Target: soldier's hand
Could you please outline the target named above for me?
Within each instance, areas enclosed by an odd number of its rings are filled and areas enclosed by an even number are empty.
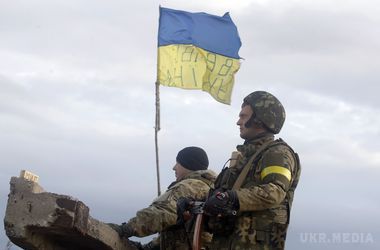
[[[237,197],[236,192],[231,190],[229,190],[225,192],[218,192],[209,197],[206,201],[204,205],[204,210],[207,215],[214,216],[221,216],[236,215],[237,211],[239,208],[239,201]]]
[[[183,224],[188,220],[191,215],[189,211],[191,207],[191,205],[193,201],[192,199],[184,197],[180,197],[177,202],[177,225],[179,225]]]
[[[124,222],[120,225],[112,223],[107,223],[107,225],[108,225],[118,233],[120,237],[125,237],[130,238],[128,237],[134,236],[134,231],[132,227],[128,224]]]
[[[138,249],[140,250],[144,250],[143,246],[140,242],[129,240],[128,239],[128,243],[129,243],[134,246]]]
[[[141,246],[143,247],[140,249],[145,250],[160,250],[160,245],[156,245],[155,243],[151,241],[152,242],[150,242]]]

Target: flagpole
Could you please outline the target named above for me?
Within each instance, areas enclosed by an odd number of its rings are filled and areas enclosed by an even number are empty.
[[[159,87],[159,83],[157,80],[155,84],[156,85],[155,92],[156,99],[155,104],[156,109],[155,120],[155,146],[156,164],[157,184],[157,191],[159,197],[161,195],[160,184],[160,180],[159,163],[158,144],[158,133],[160,129],[160,106]]]

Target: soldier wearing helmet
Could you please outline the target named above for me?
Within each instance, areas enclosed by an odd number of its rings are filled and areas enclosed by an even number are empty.
[[[204,210],[208,217],[207,225],[213,234],[211,249],[228,250],[232,249],[275,250],[284,249],[286,235],[293,198],[300,174],[300,166],[298,155],[281,139],[275,139],[274,135],[279,133],[285,121],[285,111],[283,106],[277,98],[268,92],[256,91],[244,98],[237,124],[240,130],[240,136],[244,141],[244,145],[237,145],[238,157],[233,159],[235,163],[223,169],[216,179],[215,188],[210,190],[209,197],[205,203]]]

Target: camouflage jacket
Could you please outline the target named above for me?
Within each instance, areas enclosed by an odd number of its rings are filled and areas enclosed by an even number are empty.
[[[236,147],[241,154],[241,156],[235,166],[225,169],[219,174],[215,183],[215,190],[221,191],[231,189],[242,170],[252,156],[264,143],[269,142],[269,145],[257,156],[240,188],[236,190],[240,207],[238,215],[230,218],[210,218],[209,225],[213,230],[214,235],[211,249],[283,249],[289,217],[294,191],[297,185],[300,173],[300,166],[297,154],[281,139],[275,140],[273,134],[267,134],[263,136]]]
[[[179,181],[173,182],[165,193],[155,199],[152,204],[148,207],[138,211],[135,217],[129,220],[128,224],[135,230],[135,236],[142,237],[154,234],[159,232],[160,234],[161,249],[185,249],[189,248],[189,241],[191,241],[191,236],[185,231],[184,227],[180,227],[176,226],[177,215],[176,212],[176,204],[179,197],[191,197],[197,200],[205,200],[211,187],[212,187],[216,176],[214,172],[210,170],[202,170],[192,172]]]

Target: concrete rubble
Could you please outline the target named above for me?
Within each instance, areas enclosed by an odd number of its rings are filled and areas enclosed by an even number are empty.
[[[22,177],[12,177],[10,181],[10,189],[4,222],[5,231],[10,240],[16,245],[24,249],[39,250],[64,250],[68,249],[99,250],[133,250],[137,248],[130,244],[127,239],[121,239],[115,231],[106,224],[95,219],[89,215],[89,209],[84,203],[69,196],[45,192],[41,186],[35,181],[38,177],[25,176],[25,172],[21,172]]]

